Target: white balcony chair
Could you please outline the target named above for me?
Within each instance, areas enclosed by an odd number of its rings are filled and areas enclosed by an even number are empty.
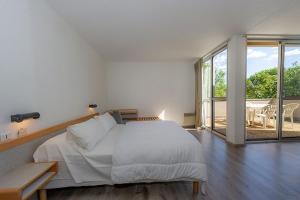
[[[260,118],[262,125],[263,123],[263,125],[264,130],[267,126],[268,122],[272,119],[273,123],[273,126],[275,126],[276,120],[276,106],[272,105],[267,105],[262,111],[261,113],[256,113],[256,116]]]
[[[282,122],[284,127],[285,118],[290,118],[291,126],[292,130],[293,129],[294,117],[293,118],[294,112],[299,106],[299,104],[297,103],[288,103],[290,104],[283,105],[283,117]]]

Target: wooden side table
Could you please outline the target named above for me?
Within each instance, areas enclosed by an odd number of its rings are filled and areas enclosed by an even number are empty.
[[[29,163],[10,171],[1,177],[0,178],[0,200],[26,200],[36,192],[39,191],[40,200],[47,200],[47,194],[45,189],[43,189],[46,184],[57,174],[58,168],[57,162],[47,162],[43,163]]]

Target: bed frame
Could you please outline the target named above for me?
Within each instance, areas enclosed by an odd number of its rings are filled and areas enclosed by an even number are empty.
[[[15,148],[24,144],[29,143],[35,140],[40,139],[44,137],[49,136],[54,133],[65,130],[68,126],[83,122],[88,120],[94,117],[95,116],[99,115],[99,113],[95,113],[88,115],[75,119],[59,124],[55,125],[51,127],[47,128],[31,133],[19,137],[15,139],[8,140],[3,142],[0,142],[0,153]],[[202,194],[205,195],[206,191],[205,190],[205,182],[199,181],[193,181],[193,193],[197,194],[198,192],[199,194],[199,187],[200,189]]]

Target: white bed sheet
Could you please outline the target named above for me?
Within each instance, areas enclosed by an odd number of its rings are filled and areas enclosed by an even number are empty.
[[[78,183],[75,182],[71,174],[70,173],[68,168],[65,162],[63,161],[59,161],[58,163],[59,169],[58,174],[44,187],[47,189],[63,188],[68,187],[76,187],[87,186],[106,185],[110,185],[112,184],[111,181],[104,180],[104,179],[101,181],[93,181]]]
[[[142,182],[165,181],[192,180],[197,180],[206,181],[207,179],[206,165],[201,144],[198,140],[178,124],[172,121],[147,121],[145,122],[131,122],[126,124],[115,146],[115,150],[113,155],[112,180],[116,184]]]
[[[53,181],[64,180],[68,180],[72,179],[74,183],[78,184],[86,182],[100,182],[103,184],[112,184],[111,178],[112,158],[115,143],[120,132],[124,125],[118,125],[110,130],[104,138],[97,145],[93,150],[89,152],[76,147],[73,143],[71,143],[67,137],[67,133],[63,133],[48,140],[44,143],[38,147],[33,156],[35,162],[58,161],[59,165],[59,171]],[[97,162],[96,168],[91,166],[90,162]],[[88,155],[89,160],[85,159]],[[85,156],[81,155],[84,154]]]

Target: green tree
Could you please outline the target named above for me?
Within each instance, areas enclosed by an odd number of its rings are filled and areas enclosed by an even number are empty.
[[[287,69],[284,73],[284,88],[283,86],[285,96],[300,96],[300,66],[296,61],[294,64],[293,62],[293,67]]]
[[[215,97],[226,97],[226,91],[227,87],[226,82],[226,75],[224,70],[220,69],[216,69],[215,76]]]
[[[247,98],[252,99],[253,99],[276,98],[277,84],[277,68],[270,68],[272,69],[263,70],[252,75],[247,79],[246,88],[247,86]]]
[[[276,98],[277,92],[277,67],[274,67],[274,68],[263,70],[252,75],[246,80],[247,94],[247,98],[252,99],[257,99]],[[284,95],[287,96],[300,96],[300,65],[296,62],[294,62],[292,67],[289,68],[284,71],[284,89]]]

